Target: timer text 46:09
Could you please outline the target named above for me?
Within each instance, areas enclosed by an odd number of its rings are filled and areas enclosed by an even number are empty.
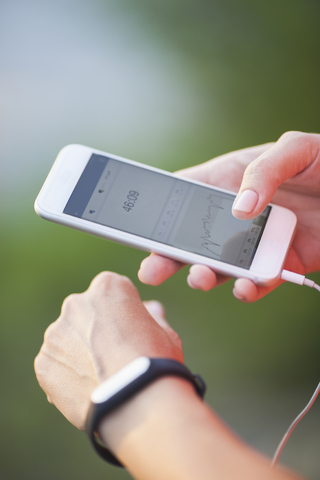
[[[135,204],[139,195],[140,194],[136,191],[131,190],[127,196],[127,200],[124,203],[123,207],[127,212],[131,211]]]

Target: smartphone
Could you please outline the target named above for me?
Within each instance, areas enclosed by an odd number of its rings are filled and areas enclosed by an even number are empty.
[[[69,145],[61,150],[35,202],[35,210],[43,218],[120,243],[175,259],[187,264],[203,264],[224,275],[235,277],[248,278],[260,285],[270,285],[279,279],[296,227],[296,217],[294,213],[280,206],[270,205],[255,219],[247,221],[234,218],[231,209],[236,193],[194,181],[142,164],[80,145]]]

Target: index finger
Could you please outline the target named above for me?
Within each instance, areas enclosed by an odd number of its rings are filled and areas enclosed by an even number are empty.
[[[160,285],[162,283],[167,279],[173,275],[185,265],[181,262],[170,259],[157,254],[152,254],[147,257],[142,261],[138,275],[139,280],[143,283],[154,286]]]

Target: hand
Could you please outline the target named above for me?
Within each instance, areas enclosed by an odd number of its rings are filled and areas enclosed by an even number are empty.
[[[268,144],[237,151],[227,154],[195,167],[181,171],[180,175],[227,189],[239,192],[233,207],[233,213],[237,218],[248,219],[259,215],[270,201],[293,210],[298,218],[298,230],[285,265],[286,269],[303,274],[320,269],[320,135],[295,132],[287,132],[274,144]],[[138,276],[143,283],[158,285],[176,272],[184,264],[153,254],[143,260]],[[213,272],[208,266],[192,265],[187,281],[190,287],[207,291],[225,282],[229,279]],[[237,279],[234,285],[234,294],[240,301],[253,302],[264,296],[279,285],[281,281],[270,287],[261,287],[246,279]],[[240,195],[248,190],[253,193],[246,193],[240,200]]]
[[[95,387],[138,356],[160,357],[173,358],[183,363],[183,357],[180,339],[167,323],[164,317],[164,310],[159,302],[147,302],[143,304],[136,289],[129,279],[114,273],[103,272],[94,279],[86,292],[69,296],[63,303],[61,314],[57,321],[50,325],[45,334],[44,342],[38,355],[35,360],[35,368],[37,379],[50,400],[74,426],[82,430],[84,429],[91,393]]]
[[[50,402],[55,404],[70,422],[80,429],[84,429],[91,391],[104,380],[138,356],[165,357],[183,361],[180,339],[165,321],[163,308],[156,302],[142,303],[135,288],[127,278],[115,274],[104,272],[95,278],[86,292],[68,297],[64,302],[60,318],[47,329],[44,342],[35,361],[36,375]],[[98,430],[102,440],[137,480],[154,479],[182,480],[220,478],[241,480],[259,478],[285,480],[297,478],[280,470],[271,470],[268,461],[245,445],[198,396],[189,382],[177,377],[164,377],[151,384],[102,420]]]

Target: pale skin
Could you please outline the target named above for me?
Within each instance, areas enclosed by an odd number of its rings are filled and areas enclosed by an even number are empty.
[[[68,297],[63,305],[60,317],[46,330],[44,342],[35,361],[35,369],[38,380],[48,397],[71,423],[81,430],[84,428],[91,392],[99,384],[139,355],[170,358],[183,362],[181,342],[178,336],[166,322],[162,306],[157,302],[142,303],[134,286],[127,278],[114,273],[104,272],[95,278],[86,292]],[[208,479],[231,480],[282,480],[297,479],[295,475],[279,468],[271,469],[270,461],[242,442],[196,394],[192,385],[183,379],[167,377],[156,381],[101,421],[99,431],[102,439],[137,480],[204,480]]]
[[[267,144],[229,153],[200,165],[178,172],[180,175],[237,192],[239,192],[233,207],[233,215],[240,219],[249,219],[258,216],[270,202],[286,207],[294,211],[298,218],[298,230],[284,268],[302,274],[320,270],[320,135],[297,132],[287,132],[274,144]],[[183,267],[181,263],[153,254],[142,261],[138,276],[143,283],[154,285],[160,284]],[[226,277],[215,273],[206,266],[192,265],[187,281],[190,287],[207,291],[227,281]],[[264,296],[280,285],[281,281],[270,287],[261,287],[246,279],[237,279],[234,284],[233,292],[236,298],[244,302],[253,302]],[[246,193],[245,204],[240,205],[245,210],[239,210],[237,202],[242,193]],[[247,196],[248,190],[252,195]]]
[[[125,277],[105,271],[95,278],[86,292],[68,297],[63,304],[60,317],[46,331],[44,342],[35,361],[36,375],[50,402],[54,404],[72,424],[82,431],[84,427],[91,393],[95,387],[138,356],[171,358],[183,362],[181,341],[165,320],[164,310],[158,302],[142,302],[133,284]],[[178,378],[164,378],[156,381],[105,418],[101,423],[99,430],[102,439],[136,479],[147,480],[202,480],[206,479],[233,480],[285,480],[297,478],[294,474],[278,468],[270,469],[270,460],[265,458],[241,441],[196,394],[190,383]],[[285,267],[298,273],[320,270],[320,135],[289,133],[281,137],[278,142],[231,153],[202,165],[183,171],[183,175],[239,192],[252,191],[234,214],[242,218],[250,218],[259,214],[271,200],[294,210],[298,217],[298,231]],[[183,265],[156,255],[144,259],[139,275],[142,281],[157,285],[174,273]],[[203,266],[192,266],[188,281],[192,287],[207,290],[227,280]],[[237,279],[234,288],[234,295],[243,301],[253,302],[273,289],[257,287],[249,280]]]

